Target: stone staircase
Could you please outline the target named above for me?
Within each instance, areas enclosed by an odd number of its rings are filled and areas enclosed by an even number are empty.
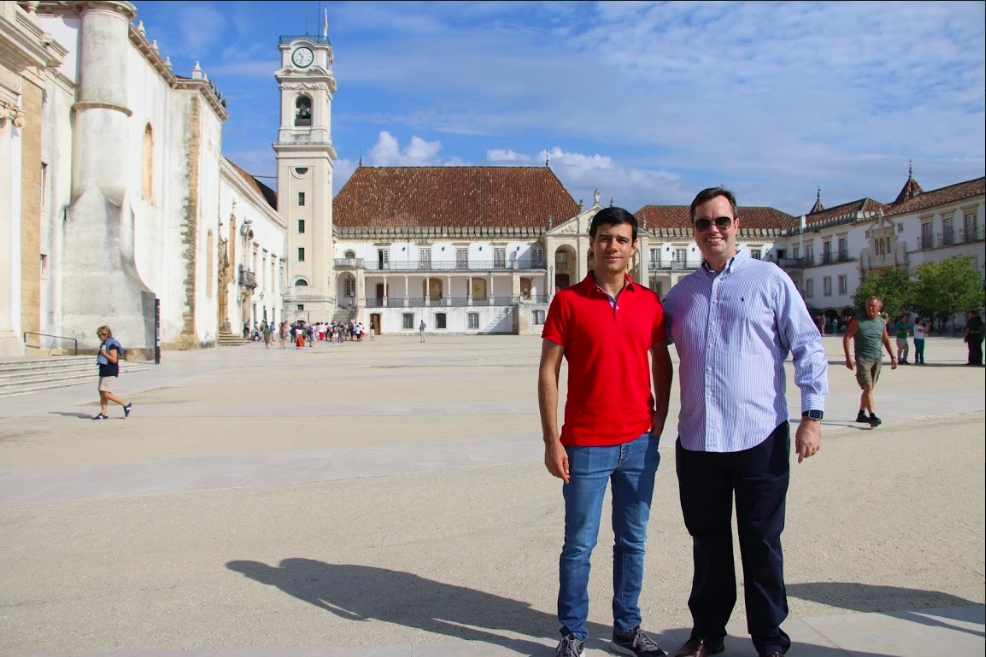
[[[0,397],[11,396],[87,383],[92,383],[94,388],[98,378],[98,370],[95,356],[56,356],[48,358],[27,358],[0,360]],[[152,368],[152,363],[120,361],[121,374]]]
[[[241,335],[220,331],[217,340],[217,346],[239,346],[249,344],[250,340],[241,337]]]

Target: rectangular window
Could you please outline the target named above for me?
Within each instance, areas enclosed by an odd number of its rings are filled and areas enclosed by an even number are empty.
[[[505,268],[506,264],[506,248],[494,248],[494,268]]]
[[[977,218],[978,218],[976,213],[968,213],[964,215],[964,242],[976,241],[978,233]]]
[[[762,260],[762,250],[760,249],[754,249],[750,251],[751,257],[751,258],[760,260],[761,258]]]
[[[431,261],[431,253],[430,248],[420,248],[419,251],[419,262],[422,268],[430,267]]]
[[[799,259],[800,257],[800,247],[798,246],[794,246],[793,249],[793,258],[795,259]]]
[[[40,182],[40,198],[42,207],[47,207],[48,167],[48,163],[41,163]]]
[[[840,237],[838,240],[838,253],[840,260],[844,261],[848,259],[848,241],[846,237]]]
[[[954,242],[954,227],[952,218],[948,218],[943,220],[942,246],[952,245]]]
[[[479,329],[479,313],[472,312],[474,313],[468,313],[468,329]]]
[[[933,222],[922,223],[921,230],[921,239],[920,248],[926,249],[933,247]]]
[[[650,268],[654,269],[658,267],[660,263],[660,255],[661,251],[657,248],[653,248],[649,250],[650,258]]]
[[[675,249],[674,256],[675,262],[684,263],[687,259],[687,249],[681,248]]]
[[[306,231],[305,230],[305,220],[301,219],[303,220],[298,220],[298,233],[303,235]]]
[[[299,192],[298,195],[298,206],[302,206],[302,207],[306,205],[305,193],[303,192]]]
[[[402,328],[406,330],[413,329],[414,327],[414,317],[413,313],[404,313],[402,316]]]
[[[355,280],[351,278],[346,278],[344,284],[344,295],[350,297],[355,297]]]
[[[814,279],[809,279],[805,281],[805,297],[813,297],[814,293]]]
[[[305,309],[305,308],[304,304],[297,304],[297,311],[304,311]]]
[[[812,265],[814,260],[814,252],[813,245],[809,244],[805,244],[805,254],[806,264]]]
[[[824,296],[832,296],[832,281],[830,276],[825,276],[827,277],[823,277],[823,292]]]
[[[435,313],[435,321],[436,329],[446,329],[447,327],[446,323],[447,317],[445,313]]]
[[[389,261],[389,252],[384,249],[378,249],[378,265],[381,270],[387,269]]]
[[[468,248],[456,248],[456,265],[461,268],[468,267]]]
[[[305,250],[303,247],[299,247],[298,250],[298,261],[300,262],[304,262],[305,260]]]
[[[848,293],[848,284],[846,275],[840,275],[838,283],[839,287],[839,294],[844,295]]]
[[[532,320],[534,325],[543,325],[545,321],[545,311],[540,309],[532,311]]]
[[[533,247],[531,250],[531,258],[533,263],[540,264],[544,264],[544,250],[540,247]]]

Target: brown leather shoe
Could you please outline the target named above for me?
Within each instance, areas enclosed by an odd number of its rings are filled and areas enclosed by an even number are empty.
[[[679,650],[674,657],[705,657],[723,652],[724,650],[724,642],[712,643],[705,639],[693,637],[686,642]]]

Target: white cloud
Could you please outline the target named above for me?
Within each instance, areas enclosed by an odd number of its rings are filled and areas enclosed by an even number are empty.
[[[531,157],[527,155],[517,153],[513,150],[509,149],[492,149],[487,151],[487,160],[491,162],[528,162],[533,161]]]
[[[439,141],[429,142],[417,136],[412,136],[409,145],[402,150],[396,137],[385,131],[380,131],[377,143],[373,146],[368,155],[368,160],[372,166],[415,166],[436,165],[440,163],[438,155],[442,145]]]

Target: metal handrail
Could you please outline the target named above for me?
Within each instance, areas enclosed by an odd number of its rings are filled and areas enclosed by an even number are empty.
[[[62,340],[71,340],[74,344],[74,355],[78,356],[78,340],[67,336],[62,336],[32,332],[24,332],[22,338],[26,346],[26,339],[27,335],[35,335],[41,337],[49,337]],[[49,355],[51,355],[51,351],[54,346],[53,342],[49,349]],[[43,348],[39,346],[38,349]]]

